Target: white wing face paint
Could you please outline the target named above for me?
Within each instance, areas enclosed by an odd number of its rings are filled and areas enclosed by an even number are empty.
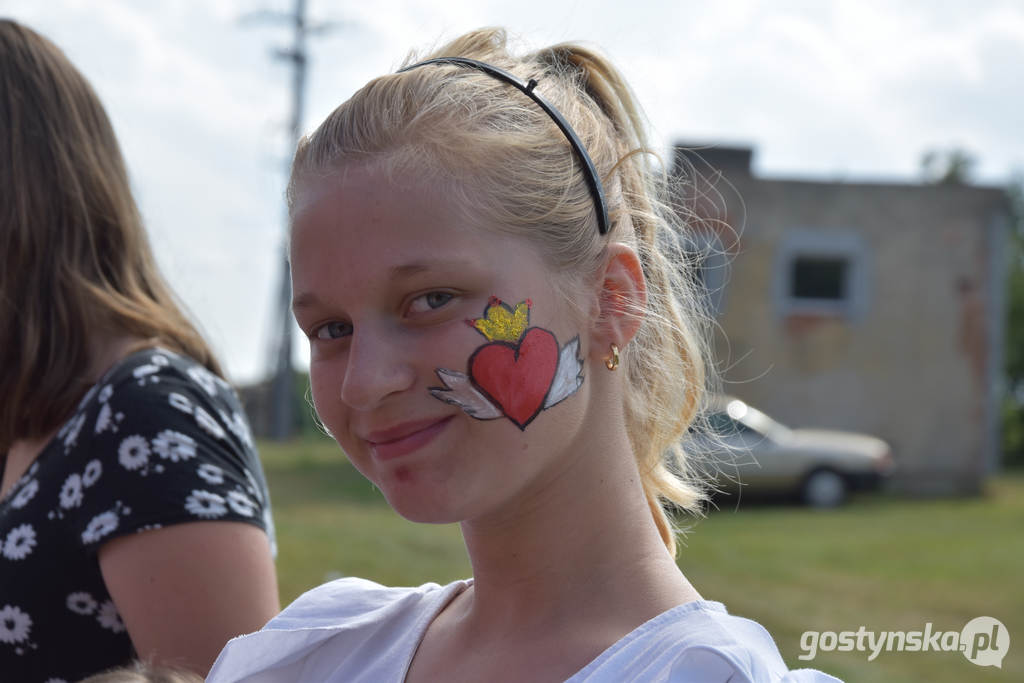
[[[483,420],[488,420],[502,417],[504,413],[473,387],[470,378],[465,374],[450,370],[439,368],[435,371],[445,388],[435,387],[429,389],[431,395],[449,404],[457,406],[472,417]]]
[[[557,369],[543,407],[545,409],[550,408],[576,392],[583,383],[583,363],[579,355],[579,338],[577,335],[560,349]]]

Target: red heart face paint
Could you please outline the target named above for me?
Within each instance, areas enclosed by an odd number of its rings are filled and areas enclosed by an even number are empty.
[[[531,301],[527,300],[512,307],[492,296],[482,318],[466,321],[490,341],[474,351],[468,362],[468,374],[440,368],[436,371],[445,386],[429,389],[434,397],[461,408],[472,417],[484,420],[506,417],[523,430],[541,411],[553,406],[576,392],[582,383],[583,362],[579,355],[579,337],[575,337],[560,349],[555,334],[542,328],[528,326]]]
[[[517,345],[495,342],[484,345],[474,353],[469,362],[469,373],[475,385],[500,407],[505,415],[520,427],[525,427],[541,410],[555,374],[558,360],[558,345],[555,336],[548,331],[540,328],[532,328],[527,331]]]

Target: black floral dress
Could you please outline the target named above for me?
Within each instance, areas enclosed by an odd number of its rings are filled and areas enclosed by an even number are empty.
[[[97,553],[102,544],[115,537],[197,520],[229,520],[258,525],[274,538],[267,487],[246,418],[232,389],[226,382],[190,359],[159,348],[136,352],[115,366],[85,395],[75,412],[0,503],[0,683],[70,682],[129,660],[135,655],[128,634],[101,576]]]

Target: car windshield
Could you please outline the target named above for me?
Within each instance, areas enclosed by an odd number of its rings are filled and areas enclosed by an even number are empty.
[[[733,420],[744,425],[749,428],[774,440],[784,439],[790,432],[789,428],[773,419],[756,409],[737,399],[733,399],[727,403],[725,411]]]

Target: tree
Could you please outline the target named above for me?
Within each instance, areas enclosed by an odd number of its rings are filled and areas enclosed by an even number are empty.
[[[1019,174],[1010,185],[1007,191],[1010,201],[1009,259],[1007,278],[1007,317],[1005,347],[1005,368],[1007,384],[1007,392],[1003,405],[1003,442],[1004,466],[1024,466],[1024,174]]]
[[[921,157],[921,170],[925,182],[931,184],[965,184],[970,180],[975,162],[974,156],[965,150],[958,148],[952,148],[944,150],[928,150]]]

